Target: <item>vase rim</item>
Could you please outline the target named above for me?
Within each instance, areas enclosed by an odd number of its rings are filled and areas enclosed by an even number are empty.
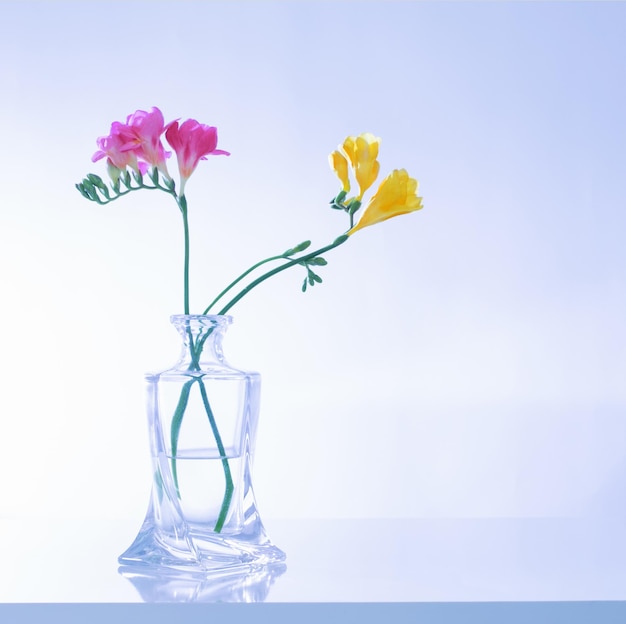
[[[188,322],[196,322],[200,324],[223,325],[231,324],[233,320],[233,317],[229,315],[214,315],[192,314],[176,314],[170,316],[170,321],[174,324],[182,324]]]

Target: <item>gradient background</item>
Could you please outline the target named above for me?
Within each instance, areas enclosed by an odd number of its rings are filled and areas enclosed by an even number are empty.
[[[178,353],[178,337],[167,319],[182,306],[182,233],[179,212],[168,197],[142,192],[103,208],[84,200],[73,187],[89,171],[104,175],[104,164],[90,164],[96,138],[132,111],[158,105],[168,119],[192,117],[219,127],[220,146],[233,154],[203,162],[188,184],[192,233],[192,306],[199,312],[217,290],[250,264],[308,238],[321,247],[345,230],[344,216],[326,207],[339,186],[325,159],[346,135],[369,131],[382,137],[381,171],[402,167],[419,179],[425,210],[359,232],[348,244],[328,255],[323,284],[302,295],[303,271],[287,272],[257,290],[236,308],[225,351],[234,365],[263,372],[264,385],[254,484],[263,516],[288,518],[411,517],[532,517],[624,514],[626,478],[626,294],[626,196],[626,5],[622,3],[186,2],[0,2],[1,176],[0,212],[2,481],[1,515],[128,518],[138,529],[147,505],[150,479],[142,374],[171,364]]]

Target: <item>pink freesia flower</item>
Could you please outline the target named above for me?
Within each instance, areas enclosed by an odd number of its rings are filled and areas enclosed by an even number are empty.
[[[170,178],[165,161],[172,153],[166,152],[160,138],[165,129],[164,117],[161,111],[156,107],[152,107],[150,112],[139,110],[127,117],[126,127],[129,132],[129,139],[128,146],[136,153],[137,157],[145,161],[150,165],[158,168],[169,180]]]
[[[231,155],[226,151],[217,149],[217,128],[201,124],[195,120],[189,118],[179,126],[178,121],[174,121],[166,126],[166,139],[176,153],[181,180],[180,194],[184,194],[184,187],[187,180],[192,174],[200,160],[206,160],[206,155]]]
[[[97,144],[100,149],[91,157],[94,162],[106,156],[109,165],[121,170],[129,166],[135,170],[145,174],[148,169],[148,165],[158,168],[167,178],[171,179],[167,170],[166,159],[172,154],[165,151],[160,138],[165,129],[163,114],[154,106],[150,112],[139,110],[127,117],[126,125],[120,122],[113,122],[109,136],[97,138]]]
[[[134,149],[135,142],[127,127],[119,122],[114,122],[111,126],[110,135],[103,137],[99,137],[96,142],[100,149],[92,155],[92,163],[106,157],[108,166],[120,170],[124,170],[129,166],[136,171],[140,171],[144,174],[147,169],[147,164],[138,162],[137,155]]]

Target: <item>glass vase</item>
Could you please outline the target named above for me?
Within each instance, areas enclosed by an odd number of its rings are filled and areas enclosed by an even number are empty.
[[[181,356],[174,366],[162,372],[146,375],[148,420],[153,479],[149,507],[143,524],[134,542],[119,558],[120,564],[158,567],[196,572],[224,570],[243,566],[271,564],[285,560],[285,554],[270,542],[257,511],[251,475],[259,411],[260,374],[235,369],[225,361],[222,349],[222,338],[232,318],[228,316],[194,315],[177,315],[170,318],[183,340]]]

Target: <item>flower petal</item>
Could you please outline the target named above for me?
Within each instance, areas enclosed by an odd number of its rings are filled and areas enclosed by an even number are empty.
[[[381,139],[370,133],[364,133],[356,137],[352,136],[347,137],[340,148],[349,160],[352,167],[359,187],[359,192],[357,199],[361,201],[366,191],[370,188],[377,178],[379,171],[379,164],[377,160]]]
[[[349,230],[346,234],[350,235],[363,228],[402,214],[406,214],[423,208],[422,198],[417,196],[418,181],[410,177],[405,169],[394,170],[394,171],[384,179],[374,196],[370,200],[356,226]]]
[[[329,162],[331,167],[335,172],[342,184],[342,189],[346,194],[350,189],[350,184],[348,172],[348,162],[344,156],[337,149],[329,155]]]

